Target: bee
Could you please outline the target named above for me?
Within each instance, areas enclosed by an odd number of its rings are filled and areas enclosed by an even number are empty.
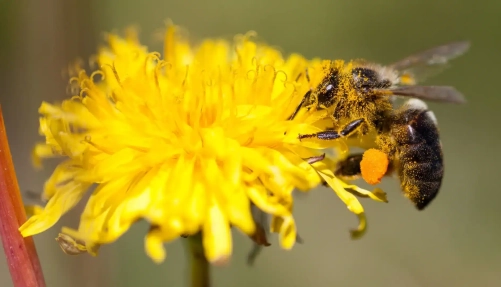
[[[421,80],[435,70],[445,67],[450,60],[466,52],[469,48],[469,42],[455,42],[427,50],[408,57],[389,65],[382,65],[361,60],[346,62],[341,60],[329,61],[326,70],[326,75],[318,85],[307,92],[289,119],[293,120],[301,109],[312,110],[326,110],[333,124],[331,128],[317,133],[299,135],[300,140],[311,138],[325,140],[348,139],[375,133],[374,145],[387,155],[390,161],[390,166],[387,175],[396,171],[400,180],[401,188],[405,196],[411,200],[418,210],[424,209],[437,195],[441,186],[444,173],[443,154],[435,114],[427,108],[424,100],[459,104],[465,102],[463,95],[452,86],[425,86],[415,85],[417,81]],[[361,154],[352,154],[338,164],[335,174],[343,178],[353,179],[360,176]],[[397,96],[410,98],[399,108],[394,107]]]

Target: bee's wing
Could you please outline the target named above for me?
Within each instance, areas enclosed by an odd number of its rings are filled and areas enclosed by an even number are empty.
[[[416,98],[424,100],[440,102],[455,103],[459,104],[467,102],[466,101],[463,95],[453,87],[447,86],[401,86],[387,90],[388,94],[399,96]]]
[[[466,41],[462,41],[458,42],[455,42],[432,48],[415,54],[405,58],[388,66],[392,67],[394,69],[402,71],[411,68],[416,65],[424,64],[429,65],[433,65],[442,64],[465,53],[470,47],[470,43]]]
[[[449,61],[465,53],[470,48],[470,43],[466,41],[460,41],[447,44],[426,50],[415,54],[389,65],[390,68],[399,72],[401,79],[401,84],[406,85],[411,85],[441,71],[446,68]]]

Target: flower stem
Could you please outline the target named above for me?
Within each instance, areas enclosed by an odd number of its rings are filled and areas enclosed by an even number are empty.
[[[188,248],[190,255],[191,275],[191,287],[210,287],[210,275],[209,270],[210,266],[205,256],[202,239],[201,233],[191,236],[187,238],[188,243]]]
[[[26,221],[26,215],[21,196],[9,146],[2,113],[0,106],[0,235],[12,280],[15,287],[46,287],[41,267],[34,243],[32,237],[23,238],[19,230],[20,225]]]

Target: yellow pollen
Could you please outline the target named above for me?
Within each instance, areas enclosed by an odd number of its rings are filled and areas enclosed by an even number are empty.
[[[360,164],[362,176],[365,181],[370,184],[373,185],[380,183],[381,179],[385,174],[387,170],[389,162],[387,155],[381,151],[376,149],[369,149],[364,152],[362,160]]]

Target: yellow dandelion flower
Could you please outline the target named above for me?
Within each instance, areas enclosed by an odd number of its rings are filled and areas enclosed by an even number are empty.
[[[309,66],[311,82],[319,81],[323,74],[321,61],[309,61],[296,54],[284,59],[276,49],[253,41],[249,35],[237,36],[233,43],[222,40],[207,40],[194,47],[179,32],[179,28],[171,25],[166,32],[163,58],[140,45],[134,33],[125,38],[109,34],[107,47],[100,50],[96,58],[100,69],[90,74],[82,71],[70,82],[80,90],[79,94],[58,104],[41,103],[40,131],[47,141],[34,148],[35,164],[44,158],[62,156],[65,160],[59,164],[45,184],[43,196],[49,200],[43,210],[39,210],[19,229],[25,237],[45,231],[56,223],[60,217],[73,207],[91,187],[95,187],[82,215],[78,230],[64,228],[58,240],[70,254],[85,252],[95,253],[98,246],[115,241],[137,220],[146,220],[152,226],[145,239],[145,251],[155,262],[161,262],[166,256],[163,244],[183,236],[201,233],[206,257],[211,262],[225,262],[232,252],[231,225],[251,236],[257,231],[251,212],[251,205],[274,217],[270,229],[279,233],[281,246],[289,250],[296,241],[296,229],[292,211],[294,189],[309,191],[323,181],[327,182],[354,213],[361,217],[361,225],[354,235],[361,235],[365,226],[362,207],[355,196],[346,190],[353,190],[377,200],[384,201],[384,194],[368,192],[337,179],[332,172],[335,161],[329,158],[313,163],[304,159],[321,156],[321,148],[337,146],[341,141],[325,143],[298,140],[298,134],[317,132],[320,126],[311,124],[324,116],[318,114],[302,115],[293,120],[287,120],[311,85],[303,74]]]

